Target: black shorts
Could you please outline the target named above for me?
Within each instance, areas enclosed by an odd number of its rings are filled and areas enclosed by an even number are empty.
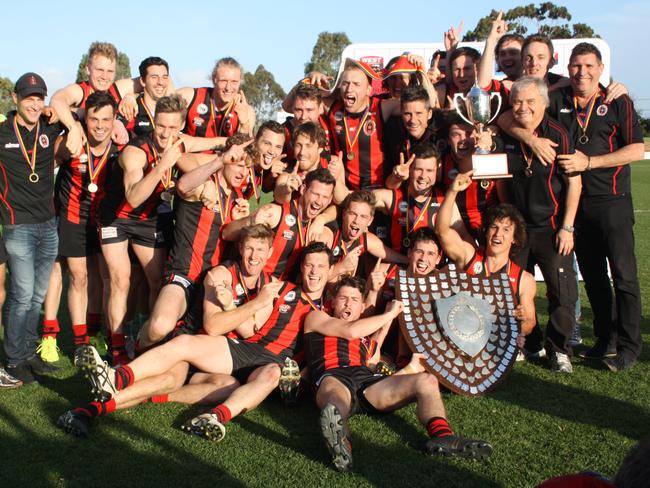
[[[131,243],[151,248],[170,248],[173,231],[173,222],[172,213],[168,214],[159,214],[155,219],[138,221],[127,219],[117,219],[109,223],[102,222],[98,231],[101,245],[123,242],[127,240]]]
[[[387,377],[380,374],[373,373],[369,368],[361,366],[354,366],[352,367],[343,367],[328,369],[314,383],[317,388],[325,378],[330,376],[341,382],[350,391],[352,402],[351,414],[356,413],[381,413],[372,406],[365,397],[364,392],[367,388]]]
[[[164,275],[163,286],[172,285],[180,287],[184,293],[186,309],[184,314],[181,320],[187,323],[191,323],[191,326],[198,331],[202,325],[202,316],[204,291],[202,275],[200,280],[194,282],[184,275],[169,272]]]
[[[261,345],[256,343],[241,341],[229,338],[227,339],[233,364],[233,367],[231,375],[237,379],[242,384],[246,382],[249,375],[257,368],[269,364],[276,364],[280,365],[284,363],[285,357],[280,356],[270,352]]]
[[[86,223],[76,224],[62,217],[58,218],[58,232],[59,238],[58,257],[88,257],[97,254],[100,250],[97,226]]]
[[[2,236],[0,236],[0,265],[6,263],[8,259],[8,255],[6,249]]]

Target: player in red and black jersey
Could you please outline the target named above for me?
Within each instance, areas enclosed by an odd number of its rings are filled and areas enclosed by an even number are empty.
[[[407,258],[388,247],[374,234],[367,230],[374,217],[376,202],[373,192],[366,190],[351,192],[341,204],[341,218],[335,230],[332,245],[333,254],[338,260],[332,271],[329,281],[335,281],[342,275],[349,275],[366,277],[374,265],[377,259],[390,263],[407,264]]]
[[[114,81],[118,53],[116,47],[109,43],[95,42],[89,47],[86,71],[89,81],[71,84],[59,90],[52,96],[51,105],[56,112],[61,122],[68,129],[69,133],[66,144],[71,154],[76,156],[81,152],[83,141],[83,131],[81,126],[76,124],[73,114],[74,111],[79,119],[83,118],[83,111],[88,96],[95,91],[104,91],[109,93],[115,100],[119,104],[124,95],[142,90],[138,79],[126,79]],[[113,132],[111,136],[114,142],[118,144],[126,144],[128,140],[128,135],[123,122],[119,121],[114,124]]]
[[[411,158],[393,169],[394,181],[402,180],[401,186],[395,189],[380,189],[374,191],[377,201],[377,209],[387,214],[390,218],[389,228],[382,230],[381,234],[386,236],[385,243],[395,250],[404,254],[409,247],[411,233],[421,227],[433,227],[435,223],[437,214],[444,197],[443,191],[436,185],[439,154],[435,147],[427,144],[420,144],[414,147]],[[471,241],[458,211],[454,205],[454,228],[469,241]]]
[[[448,424],[437,380],[432,373],[398,374],[387,377],[375,373],[370,369],[371,357],[378,354],[373,336],[386,327],[402,312],[403,306],[400,301],[392,301],[383,314],[362,318],[364,307],[364,284],[360,278],[344,277],[335,285],[331,304],[332,316],[323,311],[315,311],[309,314],[305,321],[305,342],[309,370],[312,382],[316,389],[316,403],[321,410],[320,423],[322,433],[336,468],[341,471],[349,471],[352,467],[352,453],[348,420],[351,415],[357,412],[376,413],[394,411],[413,401],[417,403],[418,418],[425,427],[430,438],[425,447],[425,451],[432,455],[458,456],[470,458],[485,459],[491,454],[492,448],[487,442],[467,439],[455,435]]]
[[[189,107],[186,117],[185,132],[190,135],[200,137],[229,137],[239,132],[251,135],[255,124],[255,113],[251,106],[247,103],[244,95],[240,88],[243,72],[241,65],[235,59],[227,57],[218,60],[212,72],[213,87],[193,88],[189,87],[181,88],[176,92],[185,99]]]
[[[329,170],[319,169],[309,173],[300,188],[300,197],[296,200],[291,200],[283,204],[271,203],[261,207],[247,219],[243,219],[232,223],[225,227],[223,231],[223,238],[232,241],[237,241],[242,228],[253,223],[263,223],[268,225],[275,231],[275,236],[272,255],[267,262],[264,270],[281,279],[290,279],[295,277],[300,250],[315,238],[330,245],[333,237],[331,230],[324,225],[335,219],[335,208],[328,207],[332,199],[335,181]],[[318,232],[311,226],[318,227]]]
[[[522,216],[516,208],[509,204],[498,204],[490,208],[485,216],[484,227],[484,247],[477,247],[463,240],[451,225],[455,197],[471,184],[471,172],[458,174],[449,187],[439,211],[435,229],[444,252],[457,267],[472,275],[487,276],[492,274],[507,273],[514,293],[518,299],[515,315],[520,322],[520,331],[523,336],[529,335],[535,324],[535,307],[534,300],[536,289],[534,277],[511,260],[513,255],[527,243],[526,226]],[[523,347],[523,340],[519,340],[520,346]]]
[[[98,404],[102,411],[114,409],[123,396],[128,396],[148,379],[168,372],[180,362],[184,362],[206,373],[212,374],[231,375],[241,380],[242,385],[212,410],[188,421],[184,427],[191,433],[217,442],[225,436],[225,426],[234,416],[257,407],[278,385],[282,363],[292,356],[302,342],[304,319],[310,311],[319,309],[333,258],[330,250],[325,244],[315,242],[309,245],[302,251],[301,262],[302,286],[285,282],[278,290],[272,282],[262,289],[256,301],[264,294],[266,305],[264,309],[255,314],[254,335],[244,340],[230,339],[223,335],[215,337],[205,334],[196,335],[182,334],[162,345],[146,352],[129,364],[106,372],[106,366],[89,345],[80,354],[76,363],[88,371],[91,379],[111,400]],[[264,291],[270,287],[276,291],[272,293]],[[88,418],[86,414],[85,421],[87,431]]]
[[[175,207],[175,222],[173,243],[166,266],[164,284],[158,295],[149,319],[140,330],[138,348],[145,348],[164,339],[173,329],[202,291],[200,284],[208,270],[218,264],[225,256],[225,241],[220,238],[221,228],[232,221],[247,217],[249,213],[248,202],[238,190],[248,174],[245,144],[232,144],[227,151],[208,166],[221,166],[207,179],[195,185],[196,173],[206,174],[205,167],[199,167],[186,173],[178,181],[178,197]],[[216,186],[216,202],[206,196]],[[242,134],[229,139],[229,141],[249,137]]]
[[[443,159],[441,180],[444,187],[449,187],[458,173],[464,173],[472,170],[472,156],[475,150],[479,146],[487,150],[491,150],[492,140],[489,131],[483,131],[481,141],[474,126],[464,121],[460,116],[450,113],[446,123],[448,152]],[[499,202],[498,187],[495,181],[490,179],[483,179],[479,180],[472,180],[470,187],[459,195],[455,201],[466,228],[475,240],[481,237],[484,215],[488,208]]]
[[[297,85],[293,92],[293,105],[288,111],[294,115],[287,118],[283,124],[285,131],[285,143],[283,152],[286,156],[285,161],[290,165],[294,163],[295,159],[293,148],[292,139],[293,133],[297,127],[304,123],[309,122],[320,125],[325,132],[325,143],[324,150],[329,152],[329,127],[326,119],[323,114],[322,94],[320,90],[315,86],[308,82],[308,79]]]
[[[98,237],[96,216],[99,203],[103,197],[108,169],[115,164],[119,155],[119,148],[111,142],[111,133],[117,110],[117,104],[107,92],[95,92],[89,96],[86,104],[85,137],[87,141],[78,157],[72,157],[66,146],[66,136],[59,137],[56,142],[55,159],[59,167],[55,188],[55,204],[59,218],[58,223],[59,244],[58,259],[53,268],[44,308],[43,344],[40,353],[44,361],[58,361],[56,342],[59,326],[57,318],[62,288],[62,265],[69,272],[70,278],[67,299],[75,346],[87,343],[89,339],[87,325],[90,320],[94,329],[101,310],[102,290],[98,256],[100,249]],[[99,331],[93,330],[93,336]]]
[[[641,126],[632,102],[626,94],[612,101],[598,81],[604,68],[600,51],[592,44],[582,43],[575,46],[570,57],[568,68],[571,85],[552,94],[549,111],[572,136],[576,149],[573,155],[558,155],[559,163],[566,172],[582,172],[582,198],[576,221],[577,230],[576,253],[594,315],[594,331],[598,341],[584,356],[592,358],[603,358],[616,352],[616,356],[604,361],[611,371],[625,370],[633,365],[641,351],[642,343],[640,332],[641,299],[635,254],[633,229],[634,219],[631,192],[631,162],[643,159],[644,150]],[[607,261],[610,267],[614,289],[615,302],[607,272]]]
[[[249,175],[242,185],[241,190],[246,199],[254,198],[259,202],[263,192],[269,192],[273,190],[277,177],[287,168],[284,159],[283,147],[285,140],[285,131],[283,126],[276,121],[268,120],[263,123],[256,132],[254,145],[248,147],[247,151],[251,160]]]

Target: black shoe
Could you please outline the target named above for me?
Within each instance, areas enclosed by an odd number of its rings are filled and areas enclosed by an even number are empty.
[[[596,359],[600,360],[609,357],[613,357],[617,355],[616,346],[612,344],[606,343],[605,341],[598,339],[594,345],[594,346],[587,350],[580,353],[579,352],[579,356],[586,359]]]
[[[36,379],[28,362],[24,361],[14,366],[6,366],[6,371],[13,377],[23,382],[23,384],[38,383]]]
[[[610,371],[615,372],[621,372],[631,368],[636,362],[636,359],[631,358],[622,354],[623,353],[619,353],[614,357],[608,357],[603,360],[605,365]]]
[[[321,410],[320,421],[321,431],[328,449],[332,457],[332,461],[339,472],[349,472],[352,468],[352,446],[344,432],[343,419],[337,407],[329,403]]]
[[[428,440],[425,446],[425,451],[431,455],[438,455],[447,457],[456,456],[471,459],[476,459],[485,460],[492,454],[492,446],[486,441],[468,439],[454,435],[441,437],[433,437]]]
[[[57,372],[61,369],[60,368],[51,363],[47,363],[41,359],[38,355],[37,355],[27,361],[33,373],[38,375],[49,374]]]
[[[88,437],[91,418],[87,415],[79,411],[69,410],[59,417],[56,424],[65,431],[79,437]]]

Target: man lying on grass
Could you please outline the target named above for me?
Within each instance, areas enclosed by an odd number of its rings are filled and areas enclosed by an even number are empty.
[[[323,436],[337,470],[348,471],[352,466],[352,458],[348,418],[356,412],[376,413],[391,412],[415,401],[417,405],[417,415],[430,437],[425,446],[426,452],[433,455],[456,456],[479,459],[486,459],[492,453],[492,446],[484,441],[468,439],[455,435],[448,424],[436,377],[428,372],[409,374],[396,374],[388,377],[373,373],[368,366],[376,346],[374,335],[389,325],[403,310],[402,303],[395,300],[389,303],[384,314],[363,318],[365,285],[359,278],[345,276],[338,281],[333,289],[331,306],[332,316],[321,310],[311,312],[305,320],[305,346],[310,375],[316,390],[316,402],[321,410],[320,423]]]

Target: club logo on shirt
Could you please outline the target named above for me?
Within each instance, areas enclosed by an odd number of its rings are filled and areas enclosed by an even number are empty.
[[[9,149],[18,148],[21,146],[17,143],[6,143],[4,146],[4,148]]]
[[[244,289],[240,282],[235,287],[235,291],[238,296],[240,296],[244,294]]]
[[[202,118],[200,117],[196,117],[194,118],[193,119],[193,123],[196,127],[200,127],[202,126],[204,122]]]
[[[197,106],[197,113],[201,115],[203,115],[207,113],[208,111],[208,107],[206,104],[202,103]]]
[[[278,307],[278,309],[279,313],[284,314],[290,311],[291,307],[289,306],[291,305],[283,304]]]
[[[364,132],[366,136],[371,136],[374,132],[376,127],[374,121],[370,120],[369,120],[365,123],[364,128]]]
[[[332,254],[336,257],[340,254],[340,248],[341,247],[337,246],[332,250]]]
[[[343,113],[340,111],[338,111],[334,113],[334,119],[337,121],[341,121],[343,118]]]
[[[283,239],[288,241],[292,240],[295,234],[293,231],[289,230],[285,230],[282,235],[282,237]]]
[[[560,108],[560,113],[572,113],[573,111],[573,109],[571,108],[565,107],[561,109]]]
[[[603,104],[601,104],[597,109],[597,115],[599,116],[603,116],[607,114],[608,110],[608,109],[607,105]]]
[[[81,154],[79,157],[79,162],[82,163],[86,163],[88,162],[88,158],[87,154]]]
[[[335,131],[338,135],[339,134],[343,131],[343,127],[339,125],[336,125],[335,127]]]
[[[483,265],[481,261],[476,261],[478,262],[475,262],[472,268],[474,274],[478,274],[482,273],[483,269]]]
[[[295,225],[296,223],[296,219],[293,215],[289,214],[285,216],[285,222],[287,226],[291,227]]]
[[[286,302],[290,302],[295,300],[296,298],[296,292],[295,290],[291,290],[285,295],[284,300]]]
[[[49,139],[47,135],[45,134],[41,134],[39,137],[39,142],[40,146],[44,149],[48,147],[49,147]]]
[[[408,209],[408,202],[403,200],[398,203],[398,208],[400,212],[405,213]]]

